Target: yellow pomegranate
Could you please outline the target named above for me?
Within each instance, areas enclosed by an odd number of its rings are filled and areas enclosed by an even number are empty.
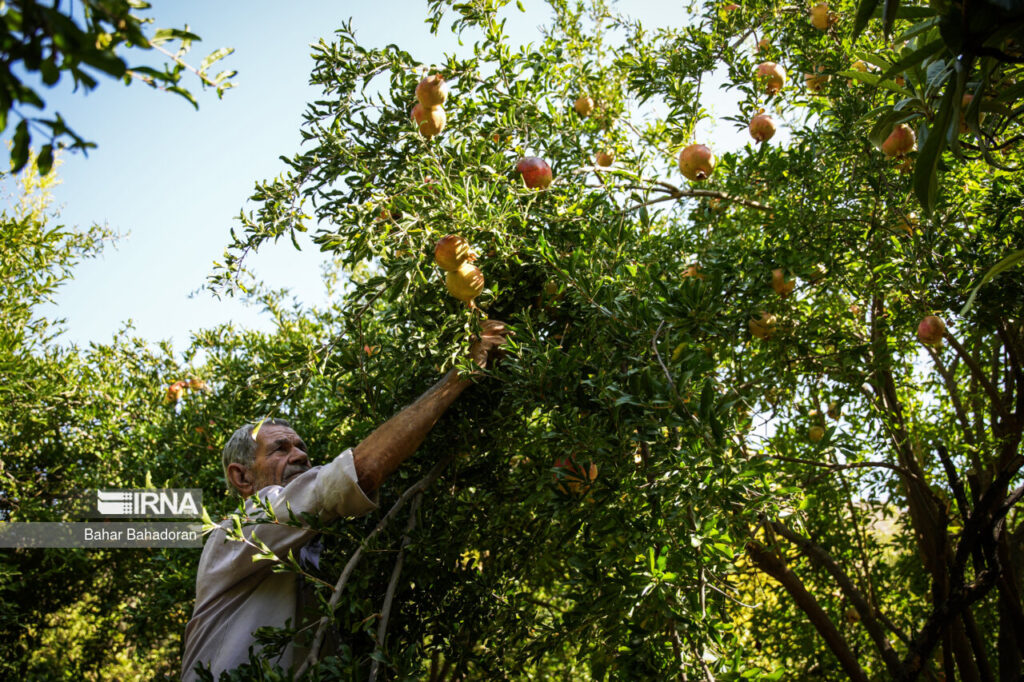
[[[694,144],[686,147],[680,152],[678,163],[680,170],[685,177],[691,181],[702,181],[707,179],[713,171],[715,163],[715,158],[711,150],[706,145]]]
[[[574,102],[574,109],[579,116],[586,117],[593,111],[595,104],[593,99],[586,95],[582,95]]]
[[[411,113],[411,118],[416,125],[419,132],[428,139],[442,132],[446,123],[446,115],[444,109],[440,106],[429,108],[425,108],[421,103],[417,102],[414,106]]]
[[[476,308],[474,300],[484,289],[484,277],[479,268],[467,262],[463,262],[456,270],[448,271],[446,275],[446,287],[454,297],[464,302],[471,308]]]
[[[439,74],[433,74],[422,79],[416,88],[415,95],[423,107],[430,108],[443,105],[448,95],[448,87],[443,77]]]
[[[763,340],[770,338],[774,334],[776,326],[776,315],[762,311],[756,315],[751,317],[749,321],[749,328],[752,335]]]

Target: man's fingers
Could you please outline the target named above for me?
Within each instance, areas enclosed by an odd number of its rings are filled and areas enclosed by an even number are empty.
[[[481,337],[498,337],[497,342],[504,343],[506,336],[514,335],[514,331],[510,330],[505,323],[499,320],[493,320],[489,319],[482,322],[481,327]]]
[[[507,329],[507,325],[503,321],[491,319],[482,321],[481,330],[483,335],[492,335],[499,334],[503,335],[511,332]]]

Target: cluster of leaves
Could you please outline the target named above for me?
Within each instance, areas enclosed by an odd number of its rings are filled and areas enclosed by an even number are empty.
[[[50,118],[29,116],[27,108],[44,109],[45,104],[38,87],[26,83],[38,78],[45,87],[55,86],[66,73],[73,81],[74,87],[89,91],[99,86],[97,75],[123,80],[126,84],[139,80],[154,88],[178,94],[198,108],[195,98],[181,83],[186,70],[194,71],[204,87],[214,88],[220,97],[230,86],[234,71],[227,70],[214,75],[208,70],[233,51],[229,48],[220,48],[208,55],[197,68],[183,61],[193,42],[201,38],[187,29],[160,28],[148,36],[146,28],[154,20],[143,14],[151,5],[140,0],[84,0],[78,9],[62,9],[60,5],[27,0],[13,0],[0,7],[0,53],[4,54],[0,70],[0,132],[6,129],[11,113],[20,119],[15,128],[11,153],[12,172],[20,171],[28,161],[33,134],[46,140],[35,159],[39,172],[46,175],[52,167],[55,148],[88,149],[96,146],[73,131],[58,111]],[[127,52],[140,56],[148,51],[159,52],[168,60],[160,65],[129,65],[122,55]],[[172,51],[163,46],[178,42],[178,48]]]
[[[895,125],[912,122],[917,127],[921,153],[916,161],[915,192],[928,213],[935,207],[938,170],[947,147],[961,162],[973,156],[992,166],[1005,168],[1022,136],[1021,109],[1016,105],[1024,90],[1014,79],[1024,61],[1024,8],[1009,0],[984,0],[972,3],[942,2],[924,6],[901,6],[899,0],[888,0],[879,8],[880,0],[861,0],[853,32],[855,40],[873,14],[881,13],[885,36],[889,36],[897,19],[907,19],[913,22],[892,39],[897,48],[891,52],[864,56],[882,73],[850,72],[850,77],[891,90],[893,99],[869,114],[878,117],[870,137],[878,145]],[[972,142],[960,140],[966,131],[972,132]]]

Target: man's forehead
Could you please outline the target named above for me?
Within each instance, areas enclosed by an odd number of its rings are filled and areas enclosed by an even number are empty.
[[[263,424],[254,431],[254,438],[257,443],[270,443],[280,439],[297,440],[301,440],[301,437],[292,429],[286,426],[275,424]]]

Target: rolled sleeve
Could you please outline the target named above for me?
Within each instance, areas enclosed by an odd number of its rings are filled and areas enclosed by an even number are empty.
[[[331,462],[323,466],[317,477],[313,492],[316,505],[325,518],[350,517],[363,515],[377,508],[376,501],[368,497],[358,484],[358,478],[351,449],[347,449]]]

